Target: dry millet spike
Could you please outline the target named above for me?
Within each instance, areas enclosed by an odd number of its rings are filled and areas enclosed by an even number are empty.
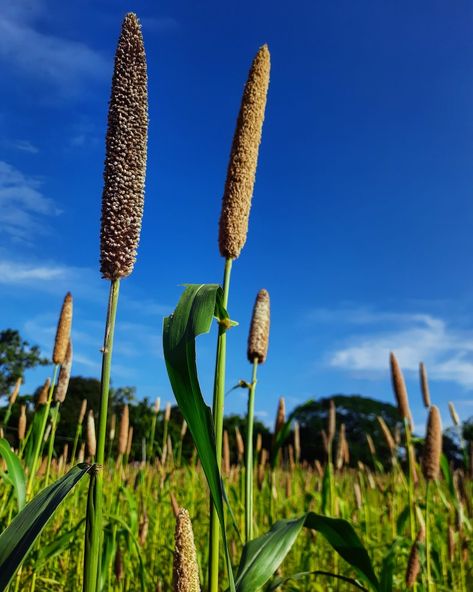
[[[69,383],[72,364],[72,344],[70,340],[69,341],[65,358],[60,370],[55,396],[56,401],[63,403],[66,396]]]
[[[393,388],[397,402],[399,412],[402,418],[407,420],[411,429],[412,429],[412,420],[408,400],[407,391],[403,375],[397,359],[391,351],[390,357],[391,373]]]
[[[107,279],[114,280],[128,276],[132,271],[135,263],[141,228],[144,203],[144,190],[147,153],[148,109],[147,72],[146,58],[140,24],[135,14],[129,12],[124,19],[116,51],[107,129],[100,241],[101,241],[100,258],[102,276]]]
[[[257,165],[258,153],[264,117],[270,70],[270,55],[267,45],[263,45],[259,50],[253,61],[244,90],[240,110],[234,135],[228,167],[219,226],[219,244],[220,254],[227,259],[237,259],[246,241],[249,215]]]
[[[174,592],[200,592],[199,574],[191,520],[188,511],[185,509],[181,508],[176,518],[175,539],[175,548],[173,566],[173,586]]]
[[[126,453],[128,440],[129,424],[129,412],[128,405],[124,405],[120,421],[119,431],[118,452],[122,455]]]
[[[429,408],[431,404],[430,393],[426,368],[424,364],[421,361],[419,368],[420,375],[421,389],[424,405],[427,408]]]
[[[436,406],[431,406],[429,413],[422,462],[423,473],[426,480],[433,480],[437,479],[439,473],[441,450],[442,452],[442,429],[440,413]]]
[[[255,360],[260,364],[265,362],[267,355],[269,338],[270,322],[270,303],[269,294],[266,289],[261,289],[258,293],[255,301],[249,333],[247,355],[249,362],[253,363]]]
[[[70,338],[72,319],[73,306],[71,293],[69,291],[65,297],[62,307],[56,333],[52,359],[54,364],[62,365],[65,359]]]

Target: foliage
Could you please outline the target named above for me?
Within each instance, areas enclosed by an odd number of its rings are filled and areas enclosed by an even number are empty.
[[[39,365],[45,365],[49,363],[47,359],[41,356],[39,347],[35,345],[31,346],[28,341],[22,339],[18,330],[6,329],[0,332],[0,395],[7,395],[13,386],[19,378],[23,378],[25,370],[33,368]]]

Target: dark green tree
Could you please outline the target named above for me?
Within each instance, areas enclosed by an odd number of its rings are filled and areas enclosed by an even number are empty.
[[[10,329],[0,331],[0,395],[7,395],[19,377],[23,378],[25,370],[33,368],[39,365],[47,365],[49,360],[41,356],[39,347],[35,345],[31,346],[27,341],[23,340],[18,331]]]
[[[302,460],[312,461],[317,458],[322,461],[326,459],[321,431],[327,429],[329,405],[330,399],[334,401],[336,408],[336,415],[337,431],[341,423],[345,423],[346,435],[350,450],[351,464],[355,464],[359,460],[372,467],[372,458],[367,443],[366,434],[370,434],[376,444],[378,460],[387,462],[389,458],[388,449],[376,418],[381,415],[392,432],[399,421],[398,409],[392,404],[357,395],[333,395],[333,396],[315,400],[310,400],[296,408],[294,417],[300,424],[301,454]],[[336,440],[334,448],[336,451]]]

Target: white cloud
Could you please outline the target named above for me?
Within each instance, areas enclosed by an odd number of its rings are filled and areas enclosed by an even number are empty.
[[[40,182],[36,179],[26,175],[5,161],[0,161],[0,224],[2,224],[3,231],[12,237],[19,240],[29,242],[33,233],[45,234],[44,216],[57,216],[60,212],[53,200],[45,196],[40,190]]]
[[[110,66],[104,57],[83,43],[61,37],[40,32],[37,26],[37,19],[46,9],[45,3],[37,0],[27,2],[23,0],[7,0],[0,9],[0,60],[15,68],[18,73],[22,73],[53,85],[64,95],[74,94],[83,89],[87,82],[103,78],[109,72]]]
[[[37,266],[25,264],[15,264],[9,261],[0,261],[0,283],[11,285],[22,284],[39,281],[49,281],[64,278],[66,272],[65,268],[52,266]]]
[[[20,151],[32,154],[37,154],[39,153],[39,149],[28,140],[17,140],[13,142],[12,143],[12,147],[13,147]]]
[[[316,311],[312,318],[327,321],[329,317],[345,323],[345,330],[350,323],[357,326],[357,333],[348,337],[344,345],[331,352],[327,358],[327,363],[330,367],[349,371],[357,376],[369,379],[378,379],[387,372],[390,351],[394,351],[403,370],[409,373],[417,373],[420,360],[426,364],[430,379],[455,382],[468,389],[473,389],[473,331],[450,326],[445,320],[426,313],[415,313],[377,312],[366,309],[353,309],[336,311]]]

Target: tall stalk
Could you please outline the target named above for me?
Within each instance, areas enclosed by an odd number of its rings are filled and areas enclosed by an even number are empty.
[[[36,439],[33,454],[31,466],[31,471],[29,475],[26,492],[26,497],[29,498],[32,492],[35,477],[38,466],[38,461],[43,443],[44,434],[45,432],[52,400],[54,388],[56,381],[59,368],[59,364],[54,365],[53,377],[49,388],[48,397],[44,409],[42,409],[43,414],[39,432]]]
[[[431,568],[430,545],[430,541],[431,537],[430,530],[430,520],[429,516],[430,512],[430,499],[431,495],[430,486],[431,481],[427,480],[426,484],[425,503],[425,548],[426,560],[427,582],[427,592],[430,592],[431,588]]]
[[[221,470],[221,465],[223,442],[223,430],[225,383],[226,353],[226,336],[227,326],[223,324],[219,324],[218,333],[214,384],[213,407],[213,412],[216,446],[216,453],[218,466]],[[218,592],[219,568],[219,551],[220,529],[218,515],[213,503],[211,501],[210,510],[210,529],[209,552],[209,592]],[[223,289],[223,306],[227,310],[232,264],[232,259],[226,259],[224,268]]]
[[[248,398],[247,426],[246,435],[246,458],[245,481],[245,540],[247,542],[253,539],[253,496],[254,480],[253,469],[254,465],[253,458],[253,438],[254,416],[254,405],[257,380],[257,374],[258,362],[256,358],[253,362],[252,379],[249,389]]]
[[[110,288],[102,356],[102,364],[100,406],[98,422],[98,436],[96,458],[97,470],[96,474],[91,480],[92,487],[89,493],[88,517],[93,525],[90,534],[90,539],[86,545],[86,550],[84,562],[84,592],[95,592],[96,584],[100,576],[98,559],[101,555],[101,535],[103,528],[103,467],[105,456],[105,446],[107,430],[107,422],[109,395],[110,378],[114,333],[119,291],[120,279],[111,281]]]

